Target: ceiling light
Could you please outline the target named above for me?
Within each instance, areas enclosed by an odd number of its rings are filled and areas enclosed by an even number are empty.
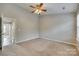
[[[35,6],[31,6],[33,5],[29,6],[32,7],[34,10],[31,12],[34,13],[41,15],[40,14],[40,13],[48,11],[45,9],[44,10],[43,3],[41,3]]]

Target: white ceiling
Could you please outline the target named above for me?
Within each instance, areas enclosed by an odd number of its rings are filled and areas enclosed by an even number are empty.
[[[44,14],[54,14],[65,13],[69,13],[76,12],[78,8],[78,4],[76,3],[44,3],[44,8],[48,10],[47,11],[46,13],[41,13]],[[32,5],[36,6],[35,5],[34,3],[18,3],[15,5],[19,5],[18,6],[23,8],[29,12],[33,11],[32,10],[32,8],[28,6]],[[63,10],[63,8],[64,8],[64,9]]]

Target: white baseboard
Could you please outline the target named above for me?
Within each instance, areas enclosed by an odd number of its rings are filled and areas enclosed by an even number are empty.
[[[19,41],[15,43],[20,43],[26,41],[32,40],[38,38],[39,38],[39,36],[36,36],[32,37]]]
[[[50,39],[45,37],[41,37],[41,38],[53,41],[63,43],[75,46],[78,46],[74,43],[71,43],[63,41],[55,40]]]
[[[78,46],[74,43],[71,43],[63,41],[55,40],[50,39],[45,37],[40,37],[44,39],[45,39],[57,42],[63,43],[75,46]],[[22,40],[15,43],[20,43],[26,41],[32,40],[38,38],[40,38],[39,36],[34,36],[36,37],[31,37],[24,40]]]

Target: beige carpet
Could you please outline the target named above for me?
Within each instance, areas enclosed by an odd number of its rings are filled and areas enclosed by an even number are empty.
[[[0,48],[0,56],[2,56],[2,50]]]
[[[78,54],[78,52],[75,46],[67,44],[57,42],[49,40],[43,39],[35,39],[28,41],[16,44],[16,45],[11,46],[7,46],[3,48],[3,55],[12,55],[15,56],[13,55],[18,56],[77,56]]]

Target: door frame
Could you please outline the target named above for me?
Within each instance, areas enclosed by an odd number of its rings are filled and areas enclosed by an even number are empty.
[[[2,17],[2,29],[3,31],[3,25],[4,23],[3,22],[12,22],[12,44],[15,44],[15,19],[7,17],[2,16],[1,19]],[[3,42],[3,37],[4,33],[2,32],[2,47],[4,47]]]

